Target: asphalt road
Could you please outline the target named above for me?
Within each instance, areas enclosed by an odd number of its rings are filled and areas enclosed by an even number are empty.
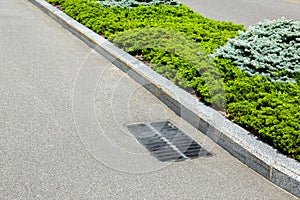
[[[28,2],[24,0],[1,0],[0,5],[0,132],[0,199],[160,199],[297,199],[288,193],[274,185],[241,163],[201,133],[183,121],[140,85],[135,82],[109,62]],[[137,122],[163,120],[170,119],[208,150],[212,152],[214,156],[173,163],[162,163],[153,158],[128,132],[124,125]]]
[[[267,19],[276,19],[281,17],[285,17],[289,19],[294,19],[300,21],[300,0],[179,0],[204,16],[220,21],[231,21],[239,24],[243,24],[247,27],[256,25],[260,21]]]

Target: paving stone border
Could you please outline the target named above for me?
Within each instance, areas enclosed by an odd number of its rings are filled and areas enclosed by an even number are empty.
[[[300,163],[279,153],[275,149],[259,140],[250,133],[241,127],[233,123],[227,119],[218,112],[200,102],[190,94],[176,86],[170,81],[163,77],[135,58],[122,50],[116,47],[110,42],[76,21],[58,9],[43,0],[28,0],[32,3],[99,53],[134,79],[141,84],[164,103],[185,120],[205,134],[242,162],[254,170],[273,183],[300,198]]]

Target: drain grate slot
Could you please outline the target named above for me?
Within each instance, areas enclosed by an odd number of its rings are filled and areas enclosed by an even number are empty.
[[[174,124],[169,121],[163,121],[161,122],[142,123],[136,124],[132,124],[127,126],[128,129],[143,146],[155,157],[159,160],[163,162],[170,161],[180,161],[185,160],[189,158],[192,159],[207,156],[211,156],[212,154],[203,148],[195,141],[188,136],[181,130],[177,128]]]

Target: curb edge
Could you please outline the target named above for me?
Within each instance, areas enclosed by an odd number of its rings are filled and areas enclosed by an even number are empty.
[[[122,50],[116,47],[110,42],[94,32],[43,0],[27,0],[29,1],[49,16],[111,62],[123,71],[128,72],[130,77],[144,86],[149,91],[158,98],[178,115],[205,134],[227,151],[249,167],[276,185],[284,189],[297,197],[300,197],[300,163],[279,153],[272,147],[260,141],[246,130],[230,121],[216,111],[200,102],[190,94],[176,86],[170,81],[158,74],[138,60]],[[184,112],[184,116],[179,115]]]

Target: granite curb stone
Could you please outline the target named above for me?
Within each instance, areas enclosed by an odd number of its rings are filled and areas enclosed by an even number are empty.
[[[275,149],[259,140],[250,133],[241,127],[231,122],[218,112],[200,102],[190,94],[178,87],[170,81],[163,77],[135,58],[122,50],[116,47],[110,42],[70,17],[58,9],[43,0],[28,0],[95,50],[143,86],[179,115],[185,120],[205,134],[242,162],[254,170],[273,183],[300,198],[300,163],[281,154]]]

